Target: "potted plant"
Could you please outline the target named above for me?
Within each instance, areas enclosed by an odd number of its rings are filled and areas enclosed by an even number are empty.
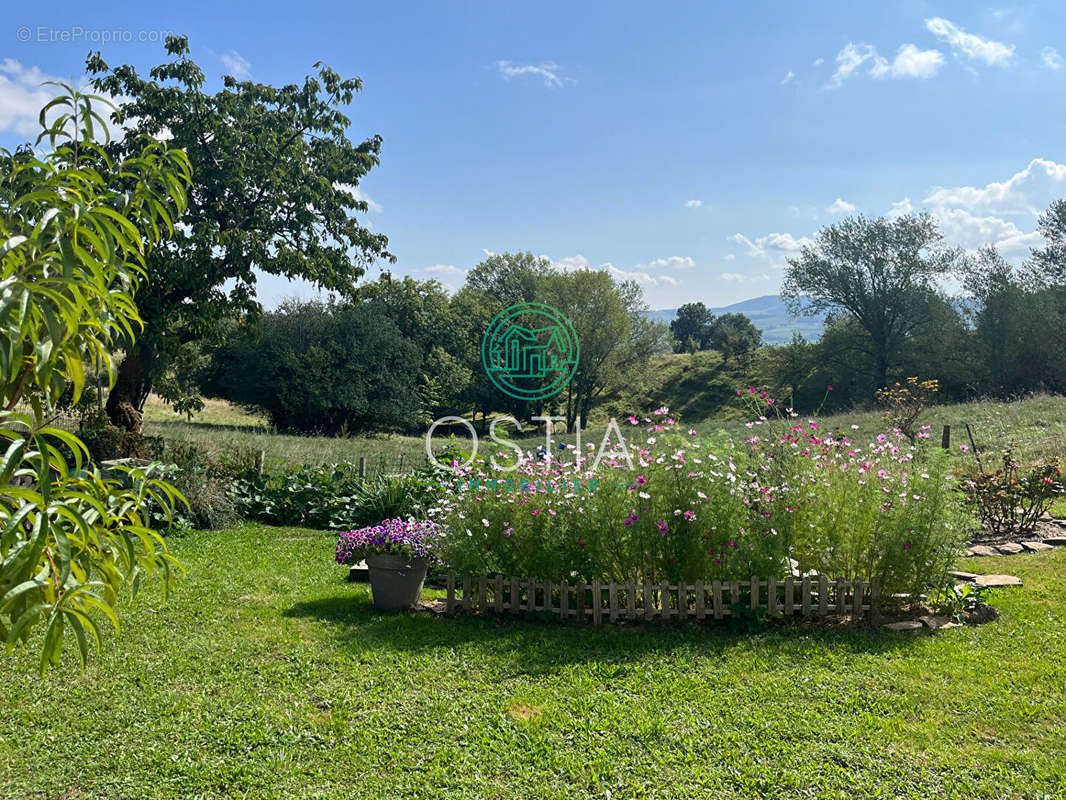
[[[341,533],[337,544],[335,557],[338,564],[350,565],[366,560],[374,605],[381,610],[393,611],[410,609],[418,602],[426,575],[433,541],[440,535],[439,529],[433,522],[395,519],[387,519],[377,525]]]

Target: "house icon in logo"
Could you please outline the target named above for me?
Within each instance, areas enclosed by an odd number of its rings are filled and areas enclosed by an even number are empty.
[[[577,338],[568,320],[552,307],[541,304],[529,303],[510,307],[497,315],[486,331],[482,344],[482,361],[488,375],[497,388],[514,397],[524,399],[542,399],[558,393],[570,380],[576,370],[578,359]]]
[[[566,369],[568,348],[561,331],[555,326],[545,328],[531,329],[518,325],[513,325],[508,328],[494,348],[495,361],[494,367],[516,378],[543,378],[549,373]]]

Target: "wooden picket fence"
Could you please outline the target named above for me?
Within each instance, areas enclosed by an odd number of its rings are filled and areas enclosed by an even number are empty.
[[[667,581],[643,584],[546,582],[498,575],[457,578],[454,573],[448,573],[446,608],[450,616],[461,610],[484,613],[515,614],[542,612],[595,625],[618,620],[649,621],[722,619],[738,613],[740,609],[765,610],[771,616],[851,616],[856,623],[866,615],[876,619],[880,598],[879,579],[830,580],[825,576],[777,579],[753,577],[749,580],[699,582],[679,585]]]

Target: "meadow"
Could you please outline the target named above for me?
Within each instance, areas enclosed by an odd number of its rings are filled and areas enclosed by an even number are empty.
[[[367,458],[368,473],[398,471],[402,454],[405,469],[425,462],[425,444],[423,436],[380,434],[344,437],[289,435],[272,430],[266,420],[221,400],[208,400],[205,410],[189,421],[174,412],[153,396],[145,408],[145,432],[172,440],[191,441],[214,453],[233,446],[264,452],[268,464],[326,464]],[[930,425],[933,439],[939,443],[943,425],[952,425],[952,451],[964,463],[977,466],[971,450],[963,451],[961,445],[971,446],[964,424],[970,425],[978,452],[998,453],[1013,441],[1022,460],[1030,462],[1066,457],[1066,396],[1039,395],[1011,402],[983,401],[929,407],[921,422]],[[824,428],[848,429],[856,424],[866,431],[882,429],[885,424],[880,411],[864,409],[819,418]],[[703,434],[720,428],[739,435],[744,432],[743,416],[739,411],[724,418],[690,418],[681,413],[680,420]],[[582,438],[598,444],[603,435],[604,421],[594,422]],[[517,437],[530,449],[543,441],[543,432]],[[557,440],[573,444],[574,436],[556,435]],[[446,443],[446,436],[439,436],[439,447]]]
[[[1003,615],[996,622],[932,634],[803,625],[746,630],[686,625],[592,629],[538,621],[380,614],[372,608],[366,585],[345,583],[343,569],[332,562],[333,536],[318,531],[247,526],[170,538],[170,544],[189,570],[167,603],[151,583],[124,609],[123,628],[81,674],[71,647],[61,668],[39,678],[35,650],[0,655],[0,798],[265,798],[314,797],[418,798],[791,797],[1057,797],[1066,793],[1066,597],[1062,589],[1066,551],[965,561],[968,570],[1017,573],[1025,586],[995,591],[990,599]]]

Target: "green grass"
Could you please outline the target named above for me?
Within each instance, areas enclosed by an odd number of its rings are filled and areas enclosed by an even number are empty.
[[[284,435],[270,430],[262,419],[247,414],[223,401],[213,400],[202,414],[189,423],[156,401],[146,408],[146,432],[173,440],[194,441],[212,452],[235,446],[265,452],[268,464],[280,462],[291,464],[323,464],[367,458],[369,473],[397,471],[403,455],[405,468],[425,462],[424,437],[394,434],[340,437]],[[1010,403],[988,401],[931,407],[921,421],[932,426],[932,442],[939,444],[943,424],[952,425],[952,449],[960,464],[969,467],[977,467],[972,454],[959,451],[959,445],[970,445],[964,424],[970,423],[979,452],[998,452],[1012,441],[1018,443],[1018,455],[1025,461],[1056,459],[1066,462],[1066,396],[1040,396]],[[839,427],[848,432],[851,424],[859,424],[864,431],[880,430],[884,424],[879,411],[858,411],[819,418],[825,429]],[[682,422],[705,433],[721,428],[739,434],[747,432],[741,419],[714,419],[698,422],[699,417],[680,410]],[[602,424],[584,432],[583,440],[599,444],[604,432]],[[524,445],[531,448],[543,441],[543,433],[525,437]],[[720,357],[715,352],[696,354],[711,360]],[[690,390],[679,373],[679,390]],[[994,458],[984,458],[984,467],[994,466]],[[557,436],[560,441],[573,442],[573,436]]]
[[[198,532],[171,542],[190,572],[166,605],[149,590],[125,606],[123,630],[82,675],[69,657],[61,670],[39,679],[31,652],[0,656],[0,798],[474,798],[907,797],[1060,797],[1066,794],[1066,548],[1038,555],[966,561],[968,568],[1019,574],[1026,586],[993,595],[1003,618],[991,624],[928,635],[793,627],[748,634],[694,627],[585,629],[539,622],[381,615],[370,608],[367,587],[343,583],[343,569],[331,563],[331,538],[318,532],[250,526],[222,532]]]

